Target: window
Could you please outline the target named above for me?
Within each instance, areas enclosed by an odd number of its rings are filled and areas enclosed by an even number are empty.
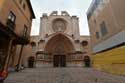
[[[27,31],[28,29],[26,25],[24,25],[23,36],[26,37],[27,35]]]
[[[99,32],[96,32],[96,38],[99,39],[100,37],[100,36]]]
[[[24,0],[20,0],[19,2],[25,11],[26,6],[24,2],[22,1]]]
[[[16,29],[15,28],[15,23],[16,17],[13,12],[10,12],[8,16],[7,21],[6,23],[8,28],[12,30]]]
[[[101,33],[103,37],[104,36],[108,33],[106,25],[107,24],[103,21],[100,25],[101,29]]]
[[[23,4],[23,8],[25,11],[26,6],[27,5]]]
[[[94,22],[96,25],[96,20],[94,18]]]
[[[12,21],[10,22],[15,22],[16,18],[16,17],[13,12],[10,12],[8,18],[8,20]]]
[[[20,4],[22,4],[22,0],[20,0]]]

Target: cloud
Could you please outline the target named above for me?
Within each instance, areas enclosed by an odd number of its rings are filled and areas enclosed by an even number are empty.
[[[86,12],[88,8],[90,3],[92,0],[36,0],[38,1],[34,0],[31,0],[31,2],[33,6],[33,8],[35,12],[36,16],[36,20],[33,21],[32,31],[31,34],[34,35],[38,34],[39,32],[40,20],[39,20],[42,15],[42,13],[46,13],[50,14],[52,11],[56,10],[58,11],[65,10],[69,12],[69,14],[73,15],[77,15],[79,17],[80,21],[79,25],[80,27],[80,34],[83,35],[89,35],[89,33],[87,21],[86,16]]]

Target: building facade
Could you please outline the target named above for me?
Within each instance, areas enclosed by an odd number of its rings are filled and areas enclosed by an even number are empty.
[[[89,27],[90,29],[91,38],[92,52],[94,56],[93,57],[93,65],[96,69],[113,73],[121,74],[125,74],[125,56],[124,58],[125,51],[124,53],[125,47],[125,24],[125,11],[123,11],[125,7],[124,5],[125,1],[123,0],[93,0],[92,3],[89,8],[87,14]]]
[[[36,41],[37,50],[36,55],[37,53],[37,59],[38,63],[43,64],[45,66],[58,67],[75,66],[81,66],[85,65],[83,63],[84,60],[83,49],[82,43],[81,45],[82,40],[84,41],[83,37],[82,39],[79,32],[79,20],[77,16],[70,16],[66,11],[62,11],[60,15],[59,15],[57,11],[53,11],[49,16],[47,14],[43,14],[43,16],[39,19],[41,20],[40,25],[40,32],[39,37],[32,37],[32,40],[35,41]]]
[[[13,67],[18,64],[20,64],[21,60],[22,53],[23,49],[24,46],[29,43],[30,39],[30,34],[32,22],[32,19],[36,17],[35,16],[31,5],[30,0],[0,0],[0,64],[2,65],[2,69],[8,69],[8,67]],[[17,53],[17,49],[18,51],[20,47],[21,48],[19,52],[20,53]]]

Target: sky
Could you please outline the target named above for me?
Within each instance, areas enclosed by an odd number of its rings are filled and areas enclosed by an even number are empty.
[[[33,9],[35,13],[36,19],[34,20],[33,21],[31,35],[37,35],[39,34],[40,22],[40,17],[41,17],[43,13],[47,13],[49,15],[52,11],[56,11],[60,12],[63,11],[67,11],[71,16],[74,15],[78,16],[79,18],[80,36],[81,35],[89,35],[89,32],[87,20],[86,13],[88,9],[88,7],[89,7],[92,0],[31,0],[31,3],[33,7]]]

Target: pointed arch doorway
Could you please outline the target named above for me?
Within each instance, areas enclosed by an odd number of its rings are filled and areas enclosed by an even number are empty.
[[[74,49],[74,48],[72,43],[69,38],[62,34],[57,34],[59,35],[56,35],[49,40],[46,45],[45,50],[47,53],[51,53],[52,55],[50,56],[53,56],[53,67],[66,67],[67,63],[67,57],[68,55],[67,54],[75,50]]]

